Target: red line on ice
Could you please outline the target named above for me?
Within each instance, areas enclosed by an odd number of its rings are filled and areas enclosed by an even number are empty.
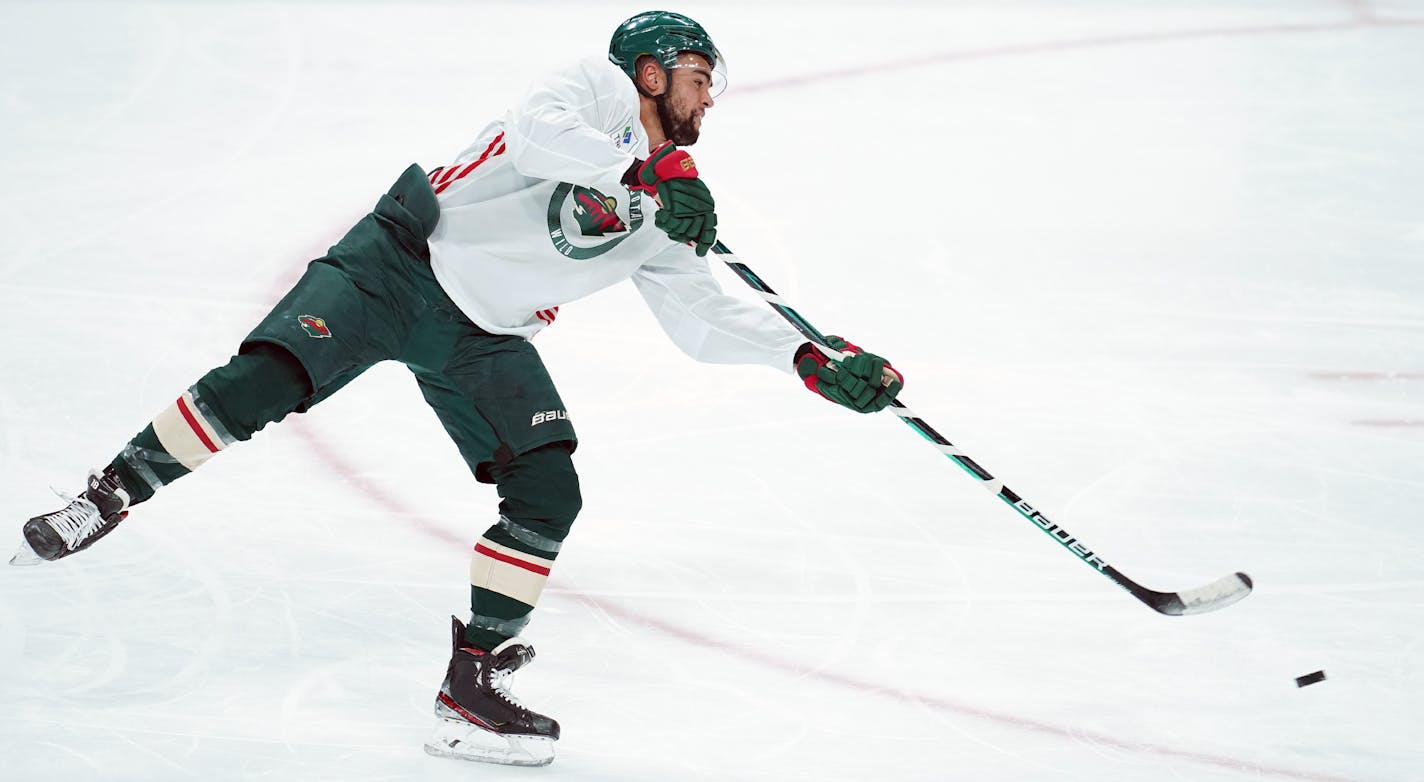
[[[1330,22],[1283,23],[1233,27],[1221,27],[1086,37],[1079,39],[1033,42],[928,54],[899,60],[796,75],[752,84],[736,89],[738,95],[758,93],[941,64],[1090,49],[1228,37],[1244,37],[1339,31],[1375,28],[1424,27],[1424,19],[1378,17],[1357,3],[1350,19]]]
[[[1388,380],[1419,380],[1424,379],[1424,372],[1412,371],[1317,371],[1307,374],[1311,379],[1322,380],[1354,380],[1365,381]]]

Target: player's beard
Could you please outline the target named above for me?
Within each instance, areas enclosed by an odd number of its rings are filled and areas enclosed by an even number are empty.
[[[680,147],[692,145],[699,139],[700,131],[693,112],[681,113],[671,106],[666,93],[658,96],[655,101],[659,120],[664,132],[665,137]]]

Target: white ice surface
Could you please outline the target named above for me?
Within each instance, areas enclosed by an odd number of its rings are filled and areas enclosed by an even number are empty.
[[[719,201],[724,239],[813,323],[891,357],[909,378],[904,401],[988,469],[1149,588],[1183,590],[1244,569],[1257,594],[1215,615],[1159,617],[1059,548],[888,415],[858,417],[815,399],[769,369],[696,366],[676,352],[628,285],[569,306],[537,341],[578,424],[585,507],[528,634],[541,653],[515,691],[564,725],[558,760],[545,770],[508,770],[430,758],[421,753],[446,655],[448,614],[465,612],[467,547],[492,520],[494,491],[472,481],[402,366],[381,366],[314,411],[273,427],[166,490],[92,551],[47,567],[0,569],[0,780],[786,780],[1415,780],[1424,778],[1424,518],[1424,4],[1410,0],[904,3],[686,3],[730,56],[731,88],[710,113],[696,154]],[[0,3],[0,506],[9,528],[58,505],[48,486],[70,491],[194,379],[224,359],[309,260],[335,241],[407,163],[444,164],[551,62],[602,49],[608,30],[645,3],[32,3]],[[1329,679],[1298,690],[1293,678],[1320,668]]]

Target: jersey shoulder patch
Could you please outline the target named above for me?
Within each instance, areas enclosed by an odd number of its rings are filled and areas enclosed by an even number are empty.
[[[610,138],[613,142],[615,148],[621,151],[625,151],[629,150],[634,146],[635,140],[633,125],[633,118],[630,117],[622,123],[623,127],[610,133]]]

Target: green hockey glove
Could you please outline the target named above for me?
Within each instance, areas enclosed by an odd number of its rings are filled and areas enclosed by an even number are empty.
[[[796,370],[808,389],[831,401],[861,413],[872,413],[883,409],[891,403],[903,387],[903,376],[884,358],[867,352],[837,336],[828,336],[826,340],[828,346],[847,354],[843,360],[832,360],[808,341],[796,353]]]
[[[698,256],[704,256],[716,240],[716,226],[715,201],[705,183],[700,179],[693,158],[684,151],[678,149],[668,140],[654,149],[647,160],[635,169],[633,189],[645,190],[654,195],[660,206],[654,223],[674,241],[694,245]]]

